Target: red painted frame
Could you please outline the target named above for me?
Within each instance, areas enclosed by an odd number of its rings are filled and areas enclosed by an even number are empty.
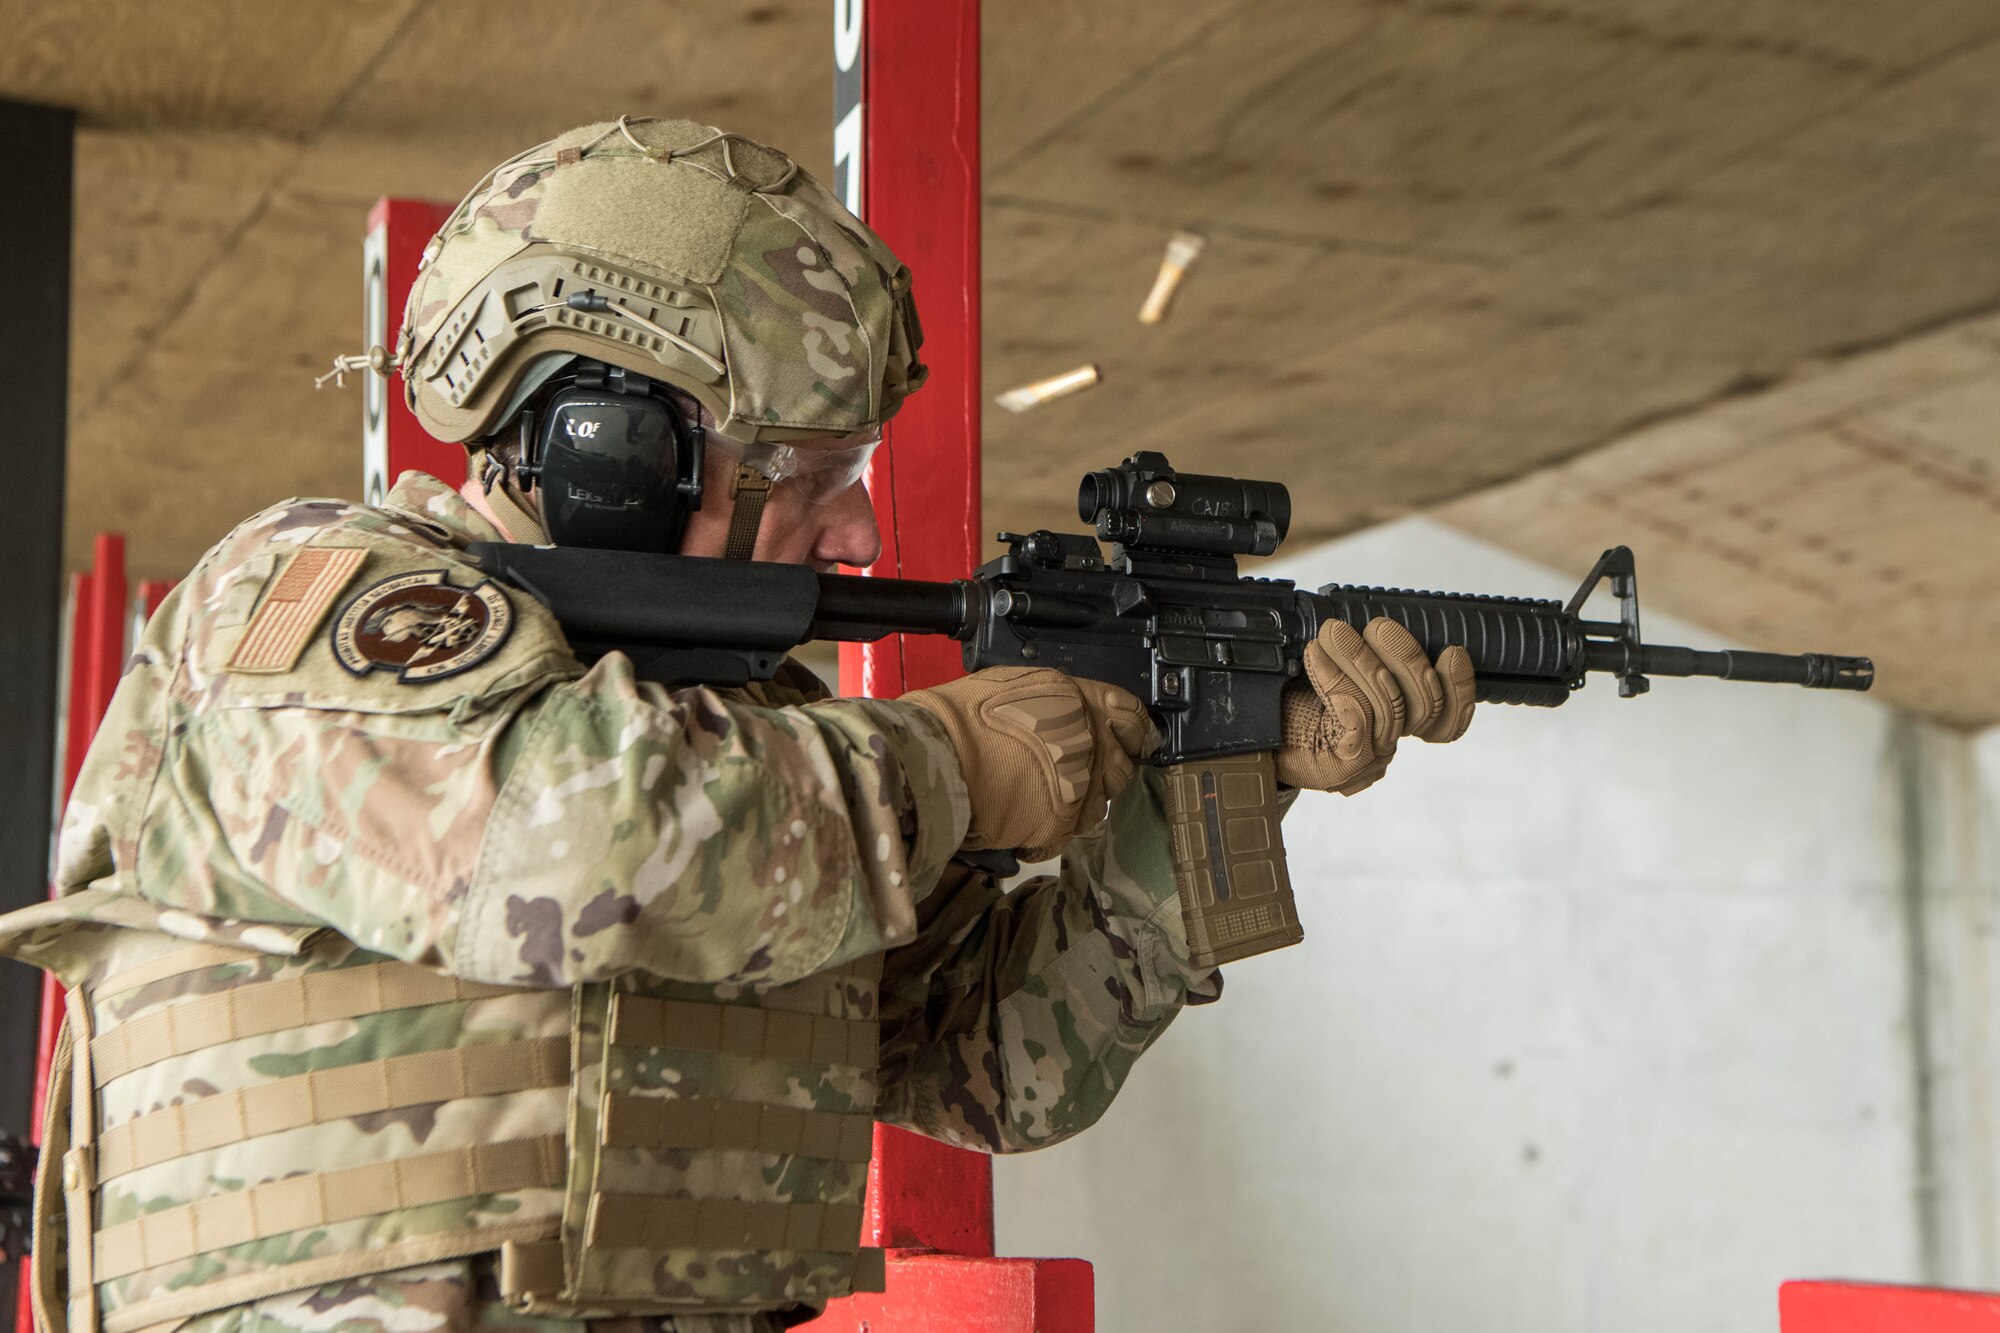
[[[870,572],[902,578],[964,578],[978,561],[981,544],[979,0],[863,0],[863,195],[866,218],[913,272],[931,379],[889,424],[869,480],[884,541],[883,555]],[[882,1333],[1088,1333],[1094,1326],[1093,1273],[1085,1261],[995,1258],[991,1159],[893,1128],[877,1127],[863,1242],[890,1248],[887,1292],[835,1302],[810,1329]],[[895,637],[871,645],[842,645],[842,692],[887,697],[962,675],[958,645],[935,637]]]
[[[980,424],[979,13],[977,0],[866,0],[863,14],[864,196],[868,220],[912,271],[926,338],[921,353],[931,378],[889,423],[869,481],[883,538],[883,554],[870,571],[883,576],[939,580],[965,577],[977,561],[980,532]],[[890,1128],[878,1128],[863,1235],[868,1244],[982,1256],[994,1253],[991,1168],[987,1158]],[[932,636],[894,636],[874,644],[841,646],[842,692],[882,697],[944,682],[963,673],[957,643]]]
[[[2000,1294],[1837,1281],[1796,1281],[1783,1284],[1779,1293],[1781,1333],[2000,1333]]]
[[[425,246],[450,215],[453,205],[426,200],[382,197],[372,206],[368,220],[369,234],[384,233],[386,291],[383,312],[386,317],[384,328],[364,330],[364,337],[391,348]],[[461,444],[441,441],[429,435],[406,405],[399,376],[393,376],[386,382],[387,482],[390,486],[403,471],[429,472],[456,487],[466,473],[466,452]]]
[[[969,574],[980,549],[980,409],[979,0],[866,0],[863,12],[864,194],[866,218],[912,271],[925,339],[920,353],[931,377],[885,428],[886,441],[868,478],[884,540],[883,555],[869,572],[904,578],[949,579]],[[873,645],[842,645],[842,691],[886,696],[948,680],[963,673],[958,645],[934,636],[895,636]]]

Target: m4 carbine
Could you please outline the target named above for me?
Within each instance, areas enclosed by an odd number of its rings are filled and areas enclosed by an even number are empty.
[[[1645,692],[1649,676],[1702,676],[1865,691],[1874,671],[1868,658],[1699,650],[1642,643],[1633,556],[1625,546],[1607,550],[1569,602],[1338,585],[1306,593],[1287,580],[1240,576],[1237,557],[1275,553],[1290,524],[1290,497],[1283,484],[1175,472],[1163,454],[1146,451],[1082,479],[1077,510],[1096,534],[999,534],[1009,551],[965,580],[934,582],[819,573],[804,566],[568,548],[476,543],[471,551],[483,569],[544,601],[583,657],[625,651],[642,677],[668,684],[738,685],[771,677],[788,651],[808,640],[874,641],[892,633],[946,634],[963,642],[966,669],[1032,664],[1118,685],[1146,702],[1159,729],[1177,880],[1194,966],[1214,966],[1302,939],[1280,837],[1273,753],[1281,741],[1281,693],[1302,671],[1301,653],[1326,621],[1337,619],[1359,629],[1378,616],[1403,624],[1432,658],[1454,643],[1470,653],[1480,701],[1558,706],[1595,671],[1616,675],[1623,697]],[[1607,579],[1622,608],[1617,622],[1584,619],[1584,602]]]

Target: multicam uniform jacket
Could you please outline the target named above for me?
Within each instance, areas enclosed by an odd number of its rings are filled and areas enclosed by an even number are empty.
[[[803,673],[740,692],[639,683],[619,653],[585,669],[532,597],[485,581],[460,548],[500,535],[443,482],[410,473],[380,508],[296,500],[249,519],[207,555],[146,629],[79,779],[59,837],[59,898],[0,920],[0,951],[52,969],[68,989],[68,1018],[48,1122],[36,1296],[47,1328],[136,1333],[161,1327],[421,1330],[621,1318],[707,1333],[768,1328],[851,1288],[871,1118],[988,1152],[1042,1147],[1090,1125],[1180,1006],[1220,984],[1187,969],[1156,779],[1134,781],[1099,831],[1072,844],[1061,871],[1009,892],[949,862],[969,818],[956,756],[925,714],[890,702],[824,699]]]

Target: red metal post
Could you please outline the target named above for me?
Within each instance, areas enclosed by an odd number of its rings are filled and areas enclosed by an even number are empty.
[[[89,577],[90,593],[86,609],[80,606],[78,621],[85,636],[71,689],[83,695],[86,725],[81,735],[72,732],[69,743],[75,767],[80,767],[81,759],[102,720],[122,672],[125,653],[130,590],[126,574],[123,536],[101,533],[95,538],[93,569]]]
[[[2000,1333],[2000,1294],[1834,1281],[1794,1281],[1780,1287],[1781,1333]]]
[[[931,378],[887,426],[887,441],[869,477],[885,547],[872,572],[895,577],[946,579],[968,575],[980,552],[980,388],[979,7],[977,0],[841,0],[836,28],[858,24],[861,99],[859,191],[849,195],[912,271],[925,338],[921,353]],[[888,696],[962,675],[959,645],[934,636],[896,636],[875,644],[842,646],[843,691]]]
[[[138,586],[139,620],[141,627],[151,619],[168,593],[172,591],[176,581],[142,580]]]
[[[869,478],[885,549],[871,574],[918,579],[964,578],[978,561],[980,546],[980,289],[979,6],[977,0],[836,0],[836,186],[911,268],[925,336],[922,354],[931,378],[890,423]],[[884,1333],[1088,1333],[1095,1319],[1091,1267],[1083,1261],[994,1258],[991,1159],[892,1128],[877,1127],[863,1242],[890,1248],[888,1292],[835,1302],[812,1329]],[[870,645],[842,645],[842,692],[887,697],[961,675],[960,649],[947,639],[897,636]]]
[[[123,537],[100,533],[95,540],[93,571],[72,577],[72,631],[70,649],[70,673],[62,790],[65,803],[118,679],[124,656],[128,588],[125,575]]]
[[[911,269],[926,339],[921,350],[931,378],[890,423],[869,480],[885,547],[872,572],[893,577],[942,580],[966,576],[977,561],[980,534],[979,211],[979,12],[976,0],[866,0],[836,17],[837,26],[860,24],[860,202],[864,215]],[[878,1129],[865,1232],[870,1244],[989,1256],[994,1249],[989,1159],[893,1129]],[[842,689],[847,692],[889,697],[963,674],[957,643],[927,636],[894,636],[872,645],[842,645]]]
[[[382,198],[371,208],[364,248],[364,337],[368,344],[393,349],[394,337],[425,246],[450,214],[452,205],[424,200]],[[462,445],[437,440],[428,434],[406,406],[399,380],[361,371],[363,417],[364,499],[379,505],[398,475],[408,470],[426,471],[456,486],[465,475],[466,455]]]

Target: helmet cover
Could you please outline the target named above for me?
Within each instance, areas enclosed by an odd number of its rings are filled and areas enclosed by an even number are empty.
[[[496,167],[462,202],[428,245],[397,336],[396,359],[411,410],[438,439],[471,442],[494,434],[521,399],[515,386],[555,355],[601,360],[683,389],[707,407],[721,433],[743,442],[784,442],[850,436],[880,425],[925,378],[909,272],[884,243],[816,180],[774,149],[693,122],[622,118],[562,134]]]

